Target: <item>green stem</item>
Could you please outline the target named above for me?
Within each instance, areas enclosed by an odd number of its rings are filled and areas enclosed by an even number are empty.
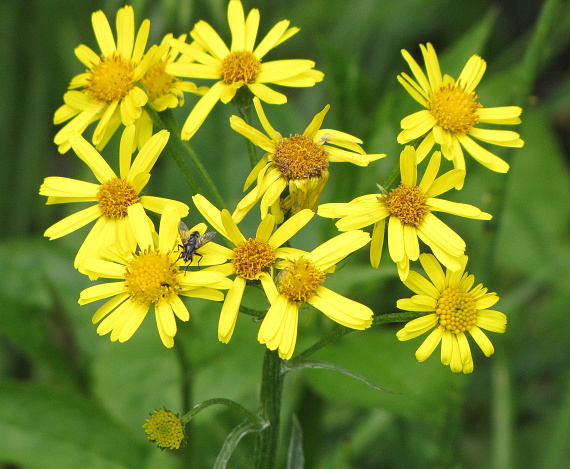
[[[255,145],[250,140],[246,138],[246,143],[251,167],[254,168],[258,162],[256,150]],[[251,126],[252,124],[251,110],[251,106],[244,107],[238,106],[237,108],[241,118],[249,125]]]
[[[399,161],[395,166],[392,171],[388,177],[384,182],[382,188],[387,191],[400,173],[400,166]]]
[[[239,411],[242,414],[250,421],[258,424],[262,424],[263,422],[262,418],[254,414],[236,402],[229,399],[223,398],[214,398],[202,402],[196,405],[188,412],[181,418],[182,423],[185,424],[192,419],[195,415],[203,410],[208,407],[214,405],[225,405]]]
[[[206,185],[214,200],[220,209],[225,208],[225,203],[221,195],[209,174],[191,145],[187,142],[181,139],[181,132],[177,122],[174,118],[172,111],[168,109],[158,114],[150,105],[146,105],[145,109],[152,119],[154,124],[157,128],[169,130],[170,136],[168,144],[171,149],[171,153],[186,178],[191,189],[195,194],[203,192],[197,183],[189,169],[180,156],[185,155],[192,163]]]
[[[260,414],[261,418],[269,422],[269,426],[265,429],[256,435],[254,455],[254,469],[273,469],[275,466],[279,439],[280,413],[283,384],[282,363],[277,351],[272,351],[266,348],[263,364],[263,372],[260,396],[261,410]]]
[[[267,311],[265,310],[258,310],[241,305],[239,307],[239,312],[240,312],[258,319],[261,319],[266,315]]]

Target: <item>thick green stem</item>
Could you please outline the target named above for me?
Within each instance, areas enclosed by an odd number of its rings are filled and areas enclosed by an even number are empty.
[[[260,417],[264,420],[269,422],[269,426],[265,429],[257,434],[255,443],[254,462],[254,469],[271,469],[275,468],[276,459],[279,440],[280,414],[283,385],[282,361],[277,352],[266,349],[264,357],[260,399],[261,408]]]

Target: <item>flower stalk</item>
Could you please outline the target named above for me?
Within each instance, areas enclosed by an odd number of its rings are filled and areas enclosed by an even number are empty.
[[[254,454],[254,469],[271,469],[275,467],[279,437],[280,415],[283,385],[282,361],[278,354],[277,350],[272,351],[266,348],[264,357],[263,366],[260,399],[261,408],[260,413],[261,418],[269,422],[269,426],[264,430],[260,432],[256,435]]]

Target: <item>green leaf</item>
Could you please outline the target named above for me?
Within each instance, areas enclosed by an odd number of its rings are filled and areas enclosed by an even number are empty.
[[[290,367],[285,364],[283,366],[285,372],[302,370],[305,369],[318,369],[334,371],[353,378],[365,384],[371,388],[377,391],[389,393],[394,393],[392,391],[385,389],[375,384],[361,375],[352,371],[332,363],[321,361],[308,361],[301,361],[293,366]]]
[[[305,461],[304,462],[303,445],[303,438],[302,429],[296,415],[292,416],[291,432],[287,456],[287,469],[303,469]]]
[[[0,400],[4,405],[0,406],[0,460],[9,461],[27,468],[56,469],[130,469],[139,469],[147,466],[147,460],[158,449],[120,424],[95,401],[71,392],[34,384],[3,381],[0,385]],[[160,467],[166,468],[174,467],[171,460],[166,453],[160,458]],[[144,435],[141,427],[140,435]]]
[[[453,399],[449,390],[457,387],[465,377],[456,375],[447,367],[440,363],[438,350],[426,361],[420,364],[415,358],[414,353],[421,343],[421,338],[405,342],[398,341],[395,335],[396,329],[385,327],[377,327],[366,331],[349,334],[336,343],[330,345],[316,354],[321,358],[350,369],[372,381],[383,388],[392,390],[400,394],[380,393],[359,382],[335,373],[322,372],[317,373],[305,372],[306,378],[316,392],[333,401],[371,408],[378,407],[412,419],[423,418],[436,421],[442,419]],[[441,395],[447,395],[447,399],[441,399]],[[480,357],[476,356],[475,361]]]
[[[225,469],[230,458],[236,446],[243,437],[249,433],[254,432],[262,431],[268,426],[268,422],[259,422],[253,421],[248,418],[247,419],[234,428],[226,439],[214,465],[214,469]]]

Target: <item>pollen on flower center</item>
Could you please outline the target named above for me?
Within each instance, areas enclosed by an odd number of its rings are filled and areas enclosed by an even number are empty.
[[[135,85],[134,76],[134,66],[132,62],[124,58],[121,55],[115,54],[108,57],[102,56],[100,62],[88,71],[89,74],[88,83],[84,90],[89,96],[98,101],[109,103],[115,101],[123,99]]]
[[[400,219],[401,223],[407,225],[418,226],[423,220],[426,214],[430,211],[426,203],[426,195],[416,186],[411,186],[401,183],[398,187],[394,189],[387,195],[381,195],[380,198],[392,215]]]
[[[166,255],[158,251],[148,249],[134,256],[134,257],[126,268],[125,277],[126,290],[130,295],[132,300],[144,305],[149,305],[152,303],[156,303],[163,298],[173,294],[177,294],[179,287],[177,276],[178,271],[169,255]]]
[[[276,144],[274,156],[274,164],[280,171],[287,180],[304,179],[314,177],[320,177],[327,169],[329,165],[328,154],[322,145],[318,145],[309,138],[302,135],[295,135],[288,138],[283,139]]]
[[[182,423],[179,417],[175,414],[169,411],[163,410],[155,410],[150,419],[145,419],[146,423],[143,425],[150,441],[155,442],[160,448],[178,449],[184,439],[184,432]]]
[[[157,62],[148,70],[140,81],[145,87],[150,101],[151,102],[162,96],[169,94],[174,84],[175,84],[181,80],[165,72],[166,62],[163,58]]]
[[[111,219],[117,219],[126,216],[128,207],[138,202],[139,198],[134,188],[124,179],[115,178],[102,183],[97,193],[97,197],[98,205],[102,215]]]
[[[259,278],[259,275],[273,264],[276,259],[274,249],[266,242],[256,238],[251,238],[237,246],[234,250],[233,264],[237,275],[243,278],[251,280]]]
[[[325,273],[313,265],[311,261],[302,257],[297,260],[292,262],[292,266],[282,270],[278,277],[278,286],[281,292],[285,294],[291,301],[305,302],[313,295],[318,287],[322,284],[326,277]]]
[[[475,307],[475,301],[470,293],[461,291],[454,287],[447,287],[441,294],[437,304],[436,313],[439,318],[439,323],[448,330],[456,334],[469,330],[471,326],[475,325],[477,318],[477,311]]]
[[[448,131],[456,133],[467,133],[478,121],[478,116],[477,112],[478,108],[483,107],[477,102],[478,96],[473,92],[467,93],[460,83],[454,85],[450,84],[443,86],[432,95],[430,102],[430,111],[441,127]]]
[[[254,83],[255,79],[259,73],[260,69],[260,60],[256,58],[252,52],[246,51],[233,51],[223,59],[221,63],[221,76],[226,84],[241,83],[245,83],[249,84]]]

